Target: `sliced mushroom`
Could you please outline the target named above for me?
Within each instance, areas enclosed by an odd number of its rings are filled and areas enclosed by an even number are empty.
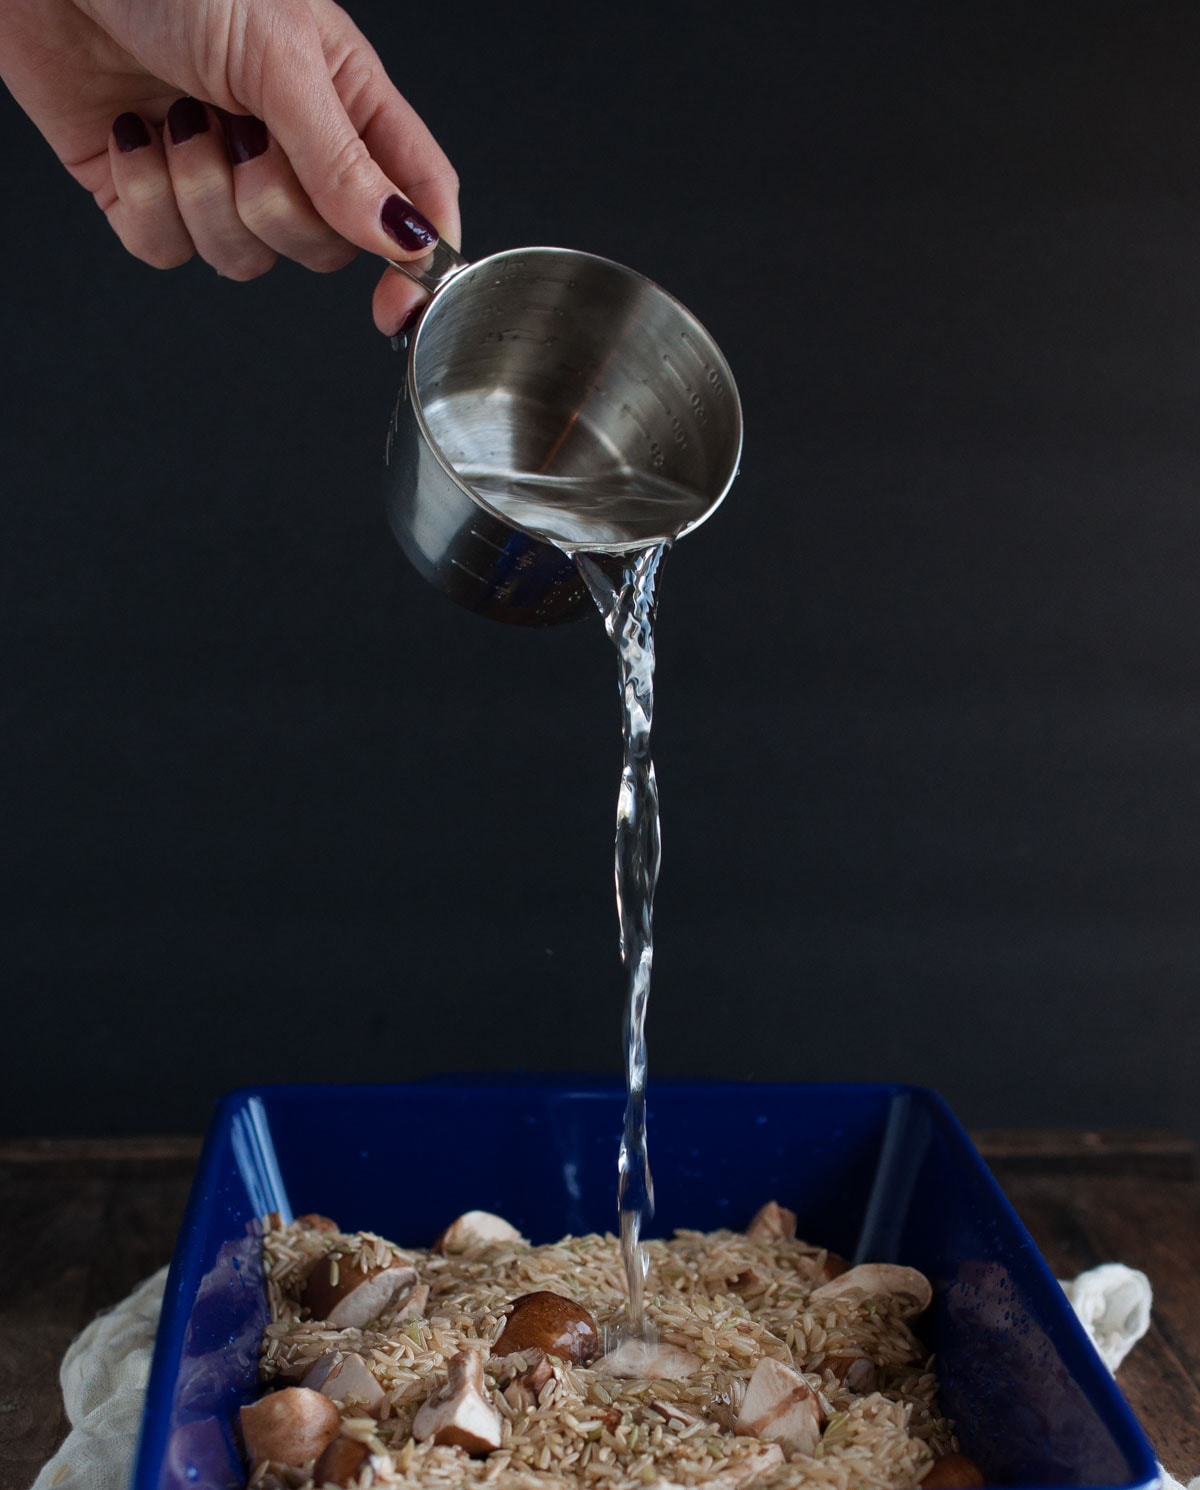
[[[971,1458],[959,1453],[952,1453],[936,1459],[930,1469],[920,1482],[921,1490],[980,1490],[986,1483],[983,1473]]]
[[[773,1200],[763,1205],[756,1213],[746,1228],[745,1234],[753,1239],[772,1240],[795,1240],[797,1225],[797,1214],[781,1206]]]
[[[676,1403],[655,1400],[649,1404],[651,1410],[660,1415],[668,1424],[674,1422],[684,1427],[692,1426],[699,1418],[683,1409]]]
[[[776,1442],[763,1442],[729,1462],[707,1485],[723,1490],[727,1487],[740,1487],[768,1469],[783,1462],[785,1456],[782,1446]]]
[[[267,1460],[297,1468],[313,1462],[339,1432],[340,1415],[333,1402],[319,1392],[303,1387],[287,1387],[240,1409],[240,1423],[247,1453],[252,1462]]]
[[[820,1441],[822,1417],[820,1404],[810,1386],[799,1373],[772,1357],[763,1357],[758,1363],[748,1383],[740,1413],[734,1426],[737,1433],[777,1443],[789,1457],[812,1454]]]
[[[366,1443],[338,1434],[322,1452],[314,1465],[313,1480],[315,1486],[333,1485],[346,1487],[355,1481],[368,1455],[368,1449]]]
[[[429,1284],[418,1284],[403,1300],[402,1305],[393,1315],[393,1323],[399,1324],[423,1317],[427,1306],[430,1293]]]
[[[461,1214],[437,1236],[431,1248],[432,1252],[449,1255],[483,1244],[502,1242],[520,1242],[524,1240],[520,1232],[507,1221],[495,1214],[480,1209]]]
[[[928,1308],[932,1298],[932,1290],[928,1279],[916,1269],[893,1264],[873,1263],[858,1265],[814,1289],[811,1298],[815,1301],[848,1295],[885,1297],[897,1303],[900,1317],[906,1319],[914,1318]]]
[[[594,1317],[582,1305],[550,1291],[539,1291],[516,1298],[502,1331],[493,1347],[493,1353],[499,1357],[516,1351],[539,1350],[578,1365],[590,1361],[598,1349],[599,1337]]]
[[[419,1441],[433,1440],[437,1444],[458,1446],[471,1455],[483,1455],[498,1447],[501,1441],[502,1419],[485,1391],[483,1379],[483,1360],[477,1351],[461,1351],[447,1362],[448,1376],[446,1385],[438,1389],[422,1404],[413,1422],[413,1437]]]
[[[877,1369],[874,1362],[867,1356],[855,1353],[836,1353],[826,1356],[822,1362],[822,1369],[828,1371],[849,1391],[857,1395],[867,1395],[874,1391],[877,1383]]]
[[[347,1256],[330,1253],[319,1259],[309,1274],[304,1290],[303,1299],[315,1318],[325,1320],[336,1328],[363,1327],[381,1314],[408,1289],[417,1284],[416,1269],[397,1261],[378,1268],[362,1270]]]
[[[536,1406],[543,1390],[553,1378],[554,1372],[544,1352],[540,1349],[523,1351],[515,1356],[514,1360],[525,1363],[503,1380],[505,1399],[516,1409],[527,1411]]]
[[[325,1353],[309,1370],[300,1383],[304,1387],[318,1391],[331,1400],[345,1404],[353,1402],[361,1405],[368,1414],[376,1416],[382,1408],[385,1392],[362,1357],[356,1353],[334,1352]]]
[[[613,1378],[636,1380],[683,1380],[702,1368],[702,1360],[687,1350],[667,1344],[657,1344],[635,1339],[628,1339],[595,1363],[594,1369]]]

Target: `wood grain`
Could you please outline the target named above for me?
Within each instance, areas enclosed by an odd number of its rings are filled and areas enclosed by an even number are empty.
[[[1006,1174],[1002,1164],[995,1164],[997,1175],[1057,1276],[1065,1278],[1103,1262],[1121,1261],[1146,1273],[1154,1291],[1151,1329],[1118,1370],[1117,1381],[1150,1437],[1165,1468],[1185,1483],[1200,1472],[1200,1185],[1190,1179],[1169,1180],[1139,1175]]]
[[[0,1490],[27,1490],[41,1465],[56,1450],[67,1430],[57,1373],[66,1345],[98,1312],[122,1300],[136,1284],[169,1260],[190,1184],[195,1148],[188,1154],[156,1158],[53,1153],[34,1163],[29,1154],[0,1156],[0,1422]]]
[[[0,1490],[25,1490],[66,1433],[57,1373],[66,1345],[97,1312],[122,1300],[137,1283],[168,1261],[178,1231],[200,1140],[183,1135],[114,1139],[0,1141]],[[1167,1468],[1183,1481],[1200,1472],[1200,1189],[1192,1146],[1170,1133],[992,1132],[977,1135],[978,1144],[1057,1275],[1064,1278],[1103,1261],[1122,1261],[1147,1273],[1155,1289],[1153,1328],[1121,1368],[1118,1379]]]

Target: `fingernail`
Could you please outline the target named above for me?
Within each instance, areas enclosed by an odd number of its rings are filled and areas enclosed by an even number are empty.
[[[432,224],[406,199],[396,193],[386,199],[381,210],[381,224],[385,232],[405,251],[414,252],[431,249],[438,241],[439,234]]]
[[[150,135],[146,125],[137,113],[128,112],[120,115],[113,122],[112,131],[118,150],[122,153],[130,153],[150,144]]]
[[[179,145],[185,143],[196,135],[206,133],[209,127],[208,117],[204,106],[196,99],[189,97],[178,98],[170,107],[165,119],[172,143]]]
[[[416,326],[426,308],[424,303],[411,309],[401,324],[391,336],[392,350],[400,350],[402,343]]]
[[[270,142],[266,125],[256,117],[231,115],[226,118],[226,132],[230,153],[235,165],[245,163],[265,153]]]

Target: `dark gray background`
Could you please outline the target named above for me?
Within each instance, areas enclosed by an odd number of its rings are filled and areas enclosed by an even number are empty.
[[[651,1034],[652,1072],[767,1078],[902,1078],[938,1086],[971,1124],[1200,1124],[1195,1055],[1200,1013],[1200,10],[1188,4],[681,4],[413,6],[356,0],[350,8],[462,172],[468,254],[539,241],[582,247],[636,266],[684,299],[714,332],[739,377],[748,427],[742,475],[721,513],[670,557],[663,580],[657,756],[666,823]],[[53,1133],[199,1128],[223,1088],[264,1079],[393,1079],[450,1069],[618,1069],[621,995],[609,860],[618,753],[613,657],[597,623],[541,634],[487,625],[428,591],[395,549],[380,511],[381,450],[397,364],[368,321],[373,264],[321,279],[285,265],[249,287],[221,282],[199,262],[164,276],[130,259],[6,97],[0,389],[0,740],[5,1130]]]

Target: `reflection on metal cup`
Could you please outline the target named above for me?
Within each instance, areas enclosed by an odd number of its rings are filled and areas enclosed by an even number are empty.
[[[593,255],[554,247],[511,250],[468,264],[442,243],[428,257],[398,267],[434,293],[408,344],[406,369],[388,440],[388,513],[392,528],[409,560],[433,585],[481,615],[538,626],[572,618],[591,606],[570,554],[620,555],[689,533],[720,504],[736,473],[742,438],[741,410],[733,377],[720,350],[694,316],[668,293],[632,270]]]

